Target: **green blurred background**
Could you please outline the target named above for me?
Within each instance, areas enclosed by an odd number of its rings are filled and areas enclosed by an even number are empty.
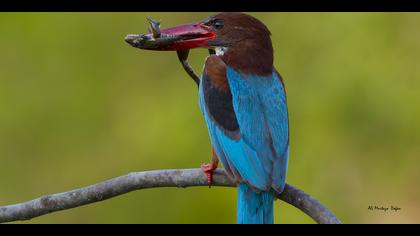
[[[135,171],[197,167],[210,160],[210,146],[206,128],[198,106],[197,88],[181,67],[174,52],[139,51],[123,41],[125,34],[146,32],[146,16],[162,20],[165,27],[203,19],[213,13],[0,13],[0,205],[12,204],[48,194],[69,190]],[[287,182],[297,186],[313,195],[328,207],[345,223],[420,223],[420,158],[420,37],[418,13],[250,13],[266,23],[271,31],[275,50],[275,65],[283,76],[287,85],[291,131],[291,152]],[[164,188],[139,191],[99,203],[56,213],[34,219],[29,223],[235,223],[236,189],[195,187],[186,189]],[[311,219],[296,209],[280,201],[275,202],[275,223],[312,223]],[[207,50],[191,51],[190,62],[197,71],[201,70]],[[401,207],[399,212],[368,211],[368,205]]]

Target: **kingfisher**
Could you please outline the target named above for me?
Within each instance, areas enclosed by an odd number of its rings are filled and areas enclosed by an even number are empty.
[[[284,188],[289,156],[289,127],[287,101],[284,81],[273,65],[274,56],[270,30],[261,21],[250,15],[242,13],[229,13],[216,14],[201,21],[159,30],[159,38],[154,38],[152,33],[144,35],[128,35],[125,40],[132,45],[139,48],[155,50],[170,50],[177,51],[180,60],[185,62],[190,49],[199,48],[207,48],[211,54],[205,60],[203,71],[200,79],[194,78],[194,71],[188,71],[199,85],[199,103],[208,131],[212,145],[211,162],[201,166],[211,185],[213,171],[217,168],[220,160],[227,175],[236,181],[238,188],[237,223],[244,224],[268,224],[273,223],[273,205],[276,195],[280,194]],[[188,69],[188,64],[183,63],[184,67]]]

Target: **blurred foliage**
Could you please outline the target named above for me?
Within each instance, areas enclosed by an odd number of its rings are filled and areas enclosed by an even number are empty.
[[[46,194],[70,190],[130,172],[157,169],[198,167],[210,159],[210,146],[206,128],[198,106],[197,88],[181,67],[174,52],[140,51],[129,46],[123,39],[127,33],[142,33],[146,31],[146,15],[162,20],[165,27],[203,19],[212,13],[0,13],[0,205],[16,203]],[[316,197],[347,223],[420,223],[419,157],[420,151],[420,32],[418,28],[420,13],[251,13],[266,23],[271,31],[275,50],[275,65],[285,79],[288,93],[291,133],[291,152],[287,182],[299,187]],[[228,188],[199,188],[179,189],[163,188],[135,192],[111,200],[33,219],[31,223],[235,223],[236,190]],[[311,219],[292,207],[278,201],[274,204],[276,223],[312,223]],[[199,72],[207,52],[201,49],[191,52],[190,61]],[[367,211],[369,205],[402,207],[400,212]]]

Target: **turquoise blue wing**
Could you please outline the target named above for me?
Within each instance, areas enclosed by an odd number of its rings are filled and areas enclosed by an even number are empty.
[[[276,191],[281,192],[284,187],[288,163],[289,149],[289,128],[288,113],[285,88],[279,75],[275,70],[271,75],[267,76],[244,75],[227,66],[227,77],[232,95],[234,109],[238,121],[242,139],[244,144],[250,148],[256,150],[256,156],[264,166],[264,170],[270,177],[270,184]],[[233,156],[229,158],[238,158]]]
[[[273,187],[277,192],[281,192],[284,186],[287,167],[289,142],[288,119],[285,90],[277,72],[265,77],[257,76],[243,75],[228,67],[227,66],[226,75],[230,90],[232,107],[237,124],[239,130],[226,130],[216,112],[212,111],[210,107],[215,106],[220,110],[221,104],[215,104],[223,94],[211,93],[212,97],[207,95],[211,92],[202,85],[211,78],[204,73],[200,85],[200,103],[213,146],[227,172],[241,181],[249,184],[252,189],[259,191],[267,191]]]

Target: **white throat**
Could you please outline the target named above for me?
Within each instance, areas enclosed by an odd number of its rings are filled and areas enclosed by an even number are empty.
[[[228,49],[227,47],[216,47],[215,50],[217,56],[223,56]]]

